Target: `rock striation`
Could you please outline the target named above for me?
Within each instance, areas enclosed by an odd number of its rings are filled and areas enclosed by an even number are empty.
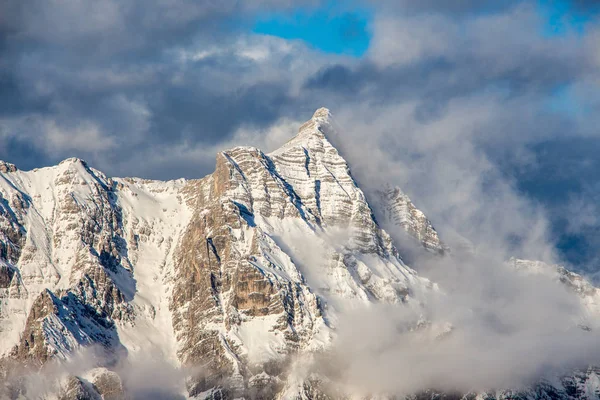
[[[418,243],[426,250],[432,253],[440,255],[447,253],[449,249],[441,240],[431,221],[427,218],[423,212],[416,207],[408,196],[398,187],[388,186],[382,190],[376,192],[380,219],[384,225],[399,228]]]
[[[135,178],[110,178],[75,157],[52,167],[23,172],[10,163],[0,162],[0,395],[10,398],[27,398],[33,393],[27,377],[45,370],[58,371],[59,390],[40,398],[79,399],[116,399],[145,398],[158,390],[165,398],[226,399],[316,399],[339,398],[345,395],[328,393],[327,382],[309,370],[310,360],[329,348],[335,335],[337,312],[339,308],[384,303],[421,311],[424,295],[439,288],[405,264],[392,236],[381,226],[399,228],[427,251],[441,255],[449,252],[428,219],[398,187],[383,187],[372,205],[352,177],[348,163],[326,137],[334,129],[328,109],[320,108],[282,148],[268,154],[251,147],[237,147],[217,154],[215,172],[199,179],[162,182]],[[567,272],[560,274],[566,282],[584,294],[597,293]],[[135,378],[132,369],[160,365],[160,373]],[[173,370],[175,386],[168,394],[158,378]],[[142,382],[145,390],[133,397]],[[591,373],[581,378],[590,383]]]
[[[86,347],[100,349],[99,363],[110,368],[125,359],[156,352],[175,367],[190,371],[182,389],[189,397],[238,397],[250,393],[259,398],[300,395],[306,388],[304,377],[288,377],[297,354],[311,354],[327,348],[333,335],[334,301],[396,303],[419,308],[418,293],[434,287],[404,264],[389,235],[377,223],[366,196],[352,178],[348,164],[325,137],[330,125],[330,111],[320,108],[292,139],[270,155],[251,147],[239,147],[217,154],[215,172],[201,179],[163,182],[129,178],[110,178],[78,159],[68,159],[53,167],[24,171],[4,162],[0,171],[0,353],[5,360],[37,368],[55,360],[65,361]],[[68,381],[66,395],[76,399],[93,386],[74,376]]]

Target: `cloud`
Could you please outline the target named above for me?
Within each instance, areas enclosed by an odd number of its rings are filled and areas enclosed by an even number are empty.
[[[457,15],[474,14],[484,12],[500,12],[508,8],[519,2],[513,0],[501,2],[490,1],[488,0],[483,1],[471,0],[451,0],[447,1],[439,0],[426,0],[417,2],[413,2],[409,0],[402,0],[398,1],[384,0],[383,5],[389,10],[393,10],[404,13],[429,13],[433,12],[441,14]]]
[[[440,324],[447,319],[458,327],[447,343],[466,352],[457,368],[456,383],[465,386],[503,383],[486,381],[465,361],[500,359],[496,376],[518,381],[530,379],[541,366],[554,362],[544,356],[552,346],[560,350],[560,362],[583,361],[590,337],[558,330],[568,312],[578,316],[580,310],[559,292],[558,298],[547,298],[558,289],[543,280],[537,290],[531,280],[523,281],[500,268],[503,261],[513,255],[555,262],[561,259],[555,248],[562,236],[587,233],[593,220],[581,214],[562,227],[557,224],[568,204],[595,213],[598,173],[583,161],[594,161],[593,154],[582,151],[598,144],[599,25],[593,14],[582,32],[569,28],[560,35],[545,35],[547,18],[533,1],[481,2],[467,0],[371,2],[373,35],[365,57],[358,59],[315,51],[299,42],[250,33],[253,17],[274,8],[285,12],[304,4],[291,1],[221,2],[176,0],[148,2],[130,0],[122,2],[3,2],[0,11],[0,157],[27,169],[74,155],[85,158],[95,167],[113,175],[136,175],[155,178],[200,177],[213,170],[215,152],[236,145],[253,145],[271,150],[294,134],[298,125],[320,106],[330,107],[342,128],[342,137],[332,138],[350,162],[355,177],[369,194],[384,181],[400,185],[433,221],[447,242],[459,243],[463,237],[472,242],[480,255],[433,266],[422,260],[418,270],[444,283],[456,312],[433,302],[432,317]],[[390,322],[378,318],[389,311],[373,312],[374,323],[391,329],[360,333],[366,335],[359,352],[369,353],[379,334],[399,363],[382,356],[365,362],[383,375],[382,385],[397,389],[376,364],[389,365],[389,371],[406,370],[405,361],[422,362],[404,346],[416,340],[408,330],[398,332],[395,325],[414,322],[415,315],[392,315]],[[532,325],[551,307],[562,311],[549,320],[552,335],[527,349],[542,333]],[[461,357],[443,346],[424,355],[423,366],[435,358]],[[512,377],[510,356],[526,364]],[[512,334],[495,331],[494,320],[510,326]],[[473,338],[494,339],[500,353]],[[442,362],[427,378],[439,376],[449,364]],[[593,1],[577,1],[578,10],[596,6]],[[499,294],[489,299],[482,288]],[[472,314],[474,304],[483,311]]]
[[[569,34],[559,37],[548,37],[543,34],[545,19],[533,3],[519,2],[498,10],[466,16],[445,12],[421,12],[415,15],[400,12],[378,13],[374,21],[374,34],[368,58],[353,66],[339,63],[325,66],[305,82],[306,90],[328,100],[344,128],[359,131],[345,139],[372,142],[374,155],[383,149],[395,155],[379,158],[382,164],[394,157],[402,162],[396,170],[402,187],[424,207],[437,226],[447,226],[441,214],[452,215],[453,207],[463,213],[466,208],[457,205],[473,192],[468,186],[479,187],[485,204],[480,217],[504,226],[502,204],[538,202],[547,210],[537,207],[535,213],[546,212],[550,218],[544,225],[551,224],[554,240],[562,240],[565,234],[555,216],[553,201],[558,191],[560,197],[571,192],[584,180],[597,180],[597,174],[589,173],[584,163],[565,164],[564,154],[582,154],[575,149],[586,148],[597,136],[595,118],[598,103],[591,91],[583,89],[598,87],[594,25],[587,26],[585,35]],[[511,188],[500,193],[510,193],[511,202],[500,200],[504,196],[486,195],[492,180]],[[506,225],[512,225],[515,231],[530,229],[520,219],[505,218]],[[553,157],[544,157],[544,143],[560,146]],[[361,157],[350,159],[356,174],[360,177]],[[541,191],[540,187],[565,175],[551,190]],[[471,225],[457,217],[451,217],[454,227]],[[508,215],[523,215],[507,210]],[[390,168],[379,165],[381,172]],[[457,187],[449,186],[455,180]]]
[[[442,258],[417,255],[412,264],[420,274],[439,284],[442,292],[421,298],[424,308],[410,309],[382,305],[368,306],[363,309],[343,309],[336,325],[338,335],[332,354],[328,353],[317,363],[316,370],[327,375],[334,386],[366,395],[374,393],[407,394],[427,388],[439,390],[466,392],[506,388],[522,389],[544,378],[554,381],[574,368],[585,369],[600,358],[598,325],[588,332],[577,327],[590,316],[575,294],[545,275],[526,275],[506,265],[506,259],[516,255],[555,262],[558,258],[549,230],[549,221],[543,207],[525,197],[495,163],[491,161],[478,143],[490,122],[495,122],[506,103],[502,97],[490,96],[451,100],[437,118],[421,119],[417,113],[418,103],[404,103],[402,107],[364,104],[333,115],[340,131],[329,135],[353,168],[353,175],[370,198],[385,183],[400,184],[434,222],[443,237],[454,250],[451,256]],[[473,243],[474,253],[463,253],[460,248],[462,237]],[[394,227],[384,226],[395,237]],[[519,101],[507,108],[524,105]]]
[[[565,148],[571,150],[590,134],[588,121],[548,111],[547,102],[557,87],[588,81],[595,73],[584,42],[574,37],[548,40],[536,32],[542,24],[531,5],[516,5],[497,14],[475,16],[458,26],[456,20],[446,14],[419,15],[413,25],[402,16],[387,16],[376,24],[371,57],[358,66],[327,66],[306,81],[306,89],[339,99],[354,93],[352,100],[343,102],[333,112],[340,131],[331,138],[349,161],[355,177],[370,197],[385,183],[399,184],[434,223],[443,237],[455,250],[454,256],[442,259],[423,257],[412,260],[419,273],[438,283],[445,294],[424,300],[426,310],[411,311],[378,306],[341,314],[337,352],[331,364],[320,365],[336,382],[366,394],[382,391],[408,393],[425,388],[462,391],[526,387],[544,377],[553,379],[576,367],[584,368],[598,359],[598,334],[577,329],[577,324],[588,315],[575,296],[544,276],[524,276],[504,264],[512,256],[559,262],[551,210],[523,193],[515,171],[539,171],[540,180],[562,166],[561,149],[542,166],[536,145],[561,140]],[[459,250],[465,237],[473,245],[475,255],[465,255]],[[564,173],[571,178],[583,169],[574,159],[573,169]],[[576,229],[594,221],[584,217]],[[593,101],[576,98],[591,108]],[[418,329],[424,320],[432,323]]]
[[[160,169],[148,163],[131,171],[126,161],[131,153],[153,153],[161,146],[174,147],[190,142],[210,145],[227,139],[242,126],[265,128],[290,112],[294,82],[288,75],[317,60],[307,57],[304,61],[300,55],[307,51],[301,43],[290,44],[280,39],[255,35],[234,27],[250,24],[254,15],[260,11],[284,9],[300,4],[286,1],[220,2],[195,2],[180,0],[147,3],[132,1],[93,4],[84,2],[52,3],[31,1],[3,3],[3,10],[11,15],[1,30],[0,83],[4,89],[0,98],[3,135],[13,143],[25,143],[35,136],[48,163],[55,163],[74,153],[110,174],[127,175],[134,173],[147,177]],[[200,176],[210,171],[195,172],[190,164],[185,171],[178,170],[153,177]],[[15,153],[7,149],[0,157],[21,163],[12,157]],[[58,144],[59,139],[68,146],[40,146],[47,142]],[[26,163],[23,168],[40,166]]]
[[[504,2],[501,8],[489,2],[456,1],[396,2],[369,4],[373,11],[373,40],[364,60],[316,52],[297,42],[251,33],[243,27],[264,10],[283,12],[317,2],[268,1],[238,2],[193,2],[185,0],[144,3],[132,0],[124,2],[53,4],[33,1],[5,3],[3,11],[12,16],[4,24],[0,80],[5,90],[0,98],[2,112],[11,120],[19,116],[23,120],[44,121],[68,132],[75,126],[94,126],[102,139],[119,145],[112,155],[89,154],[83,149],[73,149],[99,168],[118,175],[134,173],[148,177],[161,169],[148,162],[132,171],[124,160],[132,153],[154,152],[160,147],[175,147],[195,143],[209,145],[227,141],[240,126],[266,130],[281,118],[296,119],[322,105],[341,110],[362,101],[369,103],[419,101],[421,118],[435,118],[451,98],[477,96],[490,90],[504,93],[506,97],[529,95],[533,105],[558,86],[581,82],[583,87],[594,83],[597,51],[591,28],[585,37],[546,38],[539,33],[544,22],[533,2]],[[529,134],[516,136],[530,138],[533,124],[555,125],[554,117],[531,115],[518,116],[521,123],[529,124]],[[198,163],[194,163],[153,177],[195,176]],[[55,163],[66,155],[57,148],[48,148],[44,158]],[[578,131],[589,125],[582,121],[563,130]],[[12,134],[12,141],[20,142],[13,130],[4,122],[4,131]],[[582,95],[584,102],[598,106],[589,95]],[[27,13],[30,8],[49,12]],[[0,156],[17,162],[6,152]]]
[[[333,369],[335,373],[330,375],[334,382],[355,393],[378,393],[405,394],[417,392],[426,388],[444,391],[457,391],[461,393],[510,388],[514,390],[524,389],[544,378],[552,381],[575,368],[585,369],[599,358],[598,346],[600,338],[597,332],[587,332],[576,326],[585,313],[575,296],[544,276],[526,276],[516,273],[494,259],[477,256],[471,259],[465,258],[446,259],[438,265],[432,265],[435,277],[448,292],[436,298],[427,298],[427,308],[423,313],[381,305],[343,313],[338,324],[338,336],[333,353],[321,367],[326,371]]]
[[[192,140],[185,140],[181,143],[171,144],[165,144],[161,147],[152,146],[143,152],[131,154],[130,158],[119,161],[126,165],[129,171],[137,171],[141,174],[146,174],[153,177],[164,177],[168,179],[173,176],[185,176],[193,178],[204,175],[214,169],[216,156],[218,152],[230,149],[241,145],[257,147],[265,151],[273,150],[286,141],[296,132],[300,122],[292,120],[282,119],[276,124],[264,129],[257,129],[252,127],[242,126],[236,129],[228,140],[207,144],[202,142],[196,143]],[[151,160],[151,167],[144,165],[147,160]]]
[[[163,358],[161,351],[151,352],[144,354],[135,354],[120,360],[115,364],[113,360],[106,360],[104,351],[98,347],[88,347],[77,352],[70,360],[64,361],[55,360],[47,363],[41,368],[27,367],[20,365],[9,365],[8,376],[0,382],[0,395],[7,396],[14,396],[20,393],[30,398],[56,398],[65,390],[69,377],[77,377],[82,379],[86,382],[93,383],[95,376],[110,371],[117,374],[121,382],[127,398],[135,400],[139,399],[174,400],[184,399],[186,377],[194,373],[198,373],[201,368],[187,368],[174,365]]]

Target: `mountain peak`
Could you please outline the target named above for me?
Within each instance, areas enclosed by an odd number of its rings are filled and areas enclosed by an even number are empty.
[[[315,111],[311,119],[302,124],[299,128],[297,135],[292,138],[280,148],[270,154],[278,154],[287,151],[288,148],[295,146],[300,146],[306,148],[321,147],[325,144],[327,146],[331,146],[326,137],[326,133],[332,130],[330,126],[332,116],[330,110],[324,107],[321,107]]]
[[[65,159],[59,163],[59,165],[76,164],[78,164],[87,165],[86,161],[80,158],[74,157],[69,158]]]
[[[17,167],[14,164],[10,163],[0,160],[0,172],[4,173],[15,172],[17,171]]]
[[[311,119],[311,120],[316,121],[320,121],[324,120],[326,121],[330,119],[331,117],[331,113],[329,109],[324,107],[321,107],[315,111]]]
[[[332,119],[332,115],[329,109],[322,107],[315,111],[311,119],[302,124],[299,129],[299,134],[315,134],[320,137],[324,137],[325,131],[324,126],[330,125]]]

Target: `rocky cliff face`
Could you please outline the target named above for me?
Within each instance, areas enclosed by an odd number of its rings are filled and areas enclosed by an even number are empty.
[[[348,166],[324,136],[328,121],[327,110],[318,110],[313,119],[301,127],[298,135],[274,153],[268,155],[255,148],[237,148],[218,154],[215,172],[202,180],[190,183],[186,190],[193,213],[177,247],[174,259],[173,297],[170,306],[173,316],[173,328],[179,343],[178,357],[184,365],[205,365],[210,367],[190,380],[189,393],[195,395],[224,385],[234,397],[249,392],[268,398],[278,393],[303,390],[301,384],[294,387],[285,375],[295,354],[322,350],[329,342],[332,334],[323,296],[358,301],[412,302],[411,290],[426,290],[429,285],[402,262],[388,235],[377,225],[363,193],[351,177]],[[307,248],[320,253],[317,260],[302,256]]]
[[[405,233],[413,239],[426,250],[435,254],[442,255],[448,252],[449,248],[440,239],[438,234],[430,220],[425,215],[422,211],[417,208],[406,194],[398,187],[389,186],[377,192],[375,200],[378,204],[379,217],[382,223],[386,226],[395,227],[399,228],[399,231]]]
[[[352,177],[349,166],[326,138],[332,128],[328,109],[319,109],[291,140],[269,155],[256,148],[239,147],[217,154],[215,172],[199,180],[154,181],[132,178],[110,178],[78,159],[69,159],[54,167],[21,172],[12,164],[0,163],[0,367],[1,396],[9,398],[33,397],[24,373],[53,366],[60,390],[48,389],[35,397],[69,399],[128,399],[137,383],[126,366],[163,362],[160,375],[171,368],[179,373],[178,386],[164,398],[289,398],[308,399],[327,398],[320,378],[309,373],[310,358],[327,349],[335,335],[336,309],[357,304],[388,303],[420,311],[423,293],[439,290],[404,263],[390,235],[378,224],[374,210]],[[377,200],[380,220],[401,229],[427,250],[440,255],[448,251],[430,222],[398,188],[383,188]],[[95,350],[78,369],[67,365],[87,348]],[[146,376],[143,383],[152,387],[153,375]]]
[[[403,263],[390,237],[377,223],[364,194],[352,179],[348,165],[326,138],[330,112],[321,108],[284,147],[268,155],[255,148],[239,147],[217,154],[215,173],[198,180],[162,182],[134,179],[108,178],[79,159],[69,159],[54,167],[25,171],[3,162],[0,174],[0,350],[5,364],[18,363],[37,368],[55,360],[67,360],[81,349],[91,346],[100,350],[104,367],[141,354],[154,354],[189,372],[183,392],[192,397],[251,395],[255,397],[300,396],[305,390],[305,376],[288,376],[299,354],[311,354],[325,349],[331,341],[335,301],[404,303],[409,307],[419,307],[418,292],[432,290],[432,285]],[[75,399],[91,388],[83,379],[71,377],[66,384]],[[12,371],[7,367],[4,373],[6,381]]]

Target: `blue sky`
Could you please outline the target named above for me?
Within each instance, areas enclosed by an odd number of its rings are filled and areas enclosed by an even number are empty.
[[[589,23],[598,11],[598,6],[579,10],[573,2],[566,0],[539,0],[540,12],[546,21],[546,25],[544,28],[544,34],[548,36],[555,36],[560,37],[569,34],[583,34],[587,23]]]
[[[371,25],[374,14],[374,7],[354,1],[349,2],[328,1],[317,7],[300,7],[285,11],[260,13],[257,17],[252,29],[253,33],[270,35],[286,39],[297,40],[302,40],[314,48],[328,53],[352,55],[359,58],[368,50],[372,34]],[[595,12],[594,7],[579,11],[569,0],[538,0],[538,10],[543,22],[540,31],[541,36],[559,38],[571,34],[583,34],[586,24],[590,22]]]
[[[303,7],[277,13],[266,13],[259,16],[253,28],[253,32],[260,34],[272,35],[286,39],[295,39],[304,41],[316,49],[329,53],[350,55],[358,57],[362,56],[368,49],[371,37],[370,26],[372,18],[372,10],[364,6],[354,5],[347,3],[342,7],[336,2],[330,1],[318,7]]]
[[[364,56],[370,45],[374,9],[356,1],[344,2],[328,1],[317,7],[301,7],[281,12],[262,13],[258,15],[252,29],[252,33],[268,35],[290,40],[301,40],[313,48],[326,53],[348,55],[360,58]],[[593,19],[593,8],[584,11],[578,10],[569,0],[539,0],[537,8],[541,18],[540,35],[550,39],[559,39],[568,35],[583,36],[586,25]],[[578,101],[573,89],[567,85],[561,85],[550,94],[547,101],[549,112],[561,113],[569,117],[577,116],[582,112],[581,105]]]

